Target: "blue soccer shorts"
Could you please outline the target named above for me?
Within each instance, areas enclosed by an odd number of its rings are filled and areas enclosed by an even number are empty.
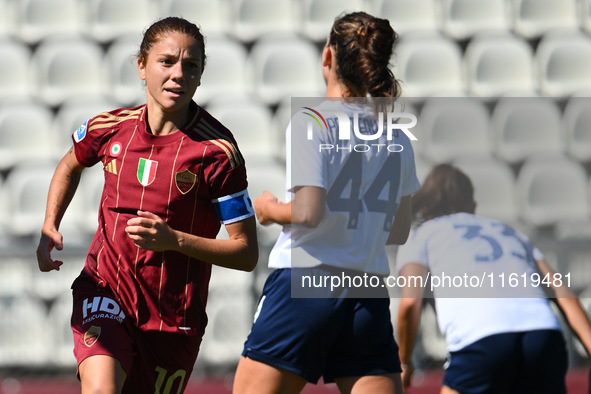
[[[529,393],[544,394],[566,394],[565,379],[567,368],[567,355],[565,342],[561,332],[557,330],[535,330],[535,331],[495,334],[481,339],[458,351],[450,353],[443,383],[454,390],[467,394],[478,393],[487,393],[494,394],[498,393],[517,394]]]
[[[375,375],[401,372],[397,345],[394,339],[389,307],[390,300],[385,289],[382,298],[291,298],[291,269],[281,269],[272,272],[266,281],[251,331],[246,341],[242,355],[271,366],[293,372],[310,382],[316,383],[322,375],[325,382],[331,382],[340,377]],[[313,268],[309,270],[316,274],[322,274],[322,268]]]

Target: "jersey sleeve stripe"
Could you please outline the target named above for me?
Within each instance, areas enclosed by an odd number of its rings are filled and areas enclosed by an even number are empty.
[[[203,120],[203,124],[204,128],[210,132],[210,134],[214,136],[218,140],[223,143],[227,145],[229,149],[231,149],[232,153],[235,157],[236,162],[239,164],[243,164],[240,155],[239,155],[235,146],[232,142],[227,139],[225,135],[218,130],[211,126],[207,121]]]
[[[231,143],[226,140],[216,139],[206,130],[200,127],[193,129],[201,135],[224,151],[226,155],[227,155],[232,167],[233,168],[239,165],[243,164],[239,154],[237,154],[235,146]]]

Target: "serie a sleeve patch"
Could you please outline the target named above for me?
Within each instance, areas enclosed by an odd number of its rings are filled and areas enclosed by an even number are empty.
[[[213,205],[218,217],[223,224],[230,224],[247,218],[254,215],[254,207],[249,197],[247,189],[240,192],[225,196],[212,200]]]

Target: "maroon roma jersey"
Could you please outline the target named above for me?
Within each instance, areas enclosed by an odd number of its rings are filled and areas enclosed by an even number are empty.
[[[99,286],[108,286],[117,297],[125,313],[140,329],[203,335],[207,323],[206,305],[211,268],[210,264],[173,251],[155,252],[138,248],[125,232],[128,220],[136,215],[137,210],[149,211],[161,217],[173,229],[207,238],[215,238],[222,222],[229,223],[214,205],[219,199],[238,194],[248,203],[246,171],[243,158],[230,131],[197,104],[191,103],[191,121],[181,130],[169,135],[157,136],[150,133],[146,120],[147,105],[102,113],[86,122],[73,136],[76,157],[83,166],[91,166],[99,162],[103,163],[105,182],[98,215],[99,225],[89,250],[81,277],[94,280]],[[253,209],[249,209],[233,222],[253,215]]]

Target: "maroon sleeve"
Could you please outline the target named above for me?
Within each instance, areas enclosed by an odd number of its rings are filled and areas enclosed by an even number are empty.
[[[248,187],[246,170],[242,156],[234,143],[229,141],[218,141],[218,144],[211,147],[213,161],[208,176],[208,183],[212,198],[217,198],[233,194],[244,190]]]
[[[83,165],[89,167],[101,160],[104,153],[101,149],[112,132],[115,125],[113,121],[112,113],[102,113],[86,121],[80,128],[73,133],[72,138],[74,144],[76,157],[79,162]]]

